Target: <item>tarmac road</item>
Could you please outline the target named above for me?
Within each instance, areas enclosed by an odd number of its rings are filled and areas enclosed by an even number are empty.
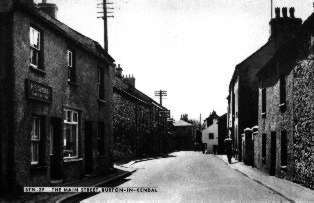
[[[231,168],[224,162],[213,155],[205,155],[199,152],[174,152],[168,157],[136,163],[130,166],[139,169],[125,180],[119,187],[157,187],[157,192],[143,193],[133,192],[135,193],[101,193],[82,201],[83,203],[98,202],[180,202],[257,202],[286,202],[288,200],[252,180]]]

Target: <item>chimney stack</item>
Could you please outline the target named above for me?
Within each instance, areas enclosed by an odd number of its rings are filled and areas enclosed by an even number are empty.
[[[287,7],[283,7],[282,10],[282,14],[284,18],[287,18],[288,17],[287,12]]]
[[[281,8],[277,7],[275,9],[275,16],[276,18],[280,18],[280,9]]]
[[[58,9],[56,4],[51,3],[47,3],[47,0],[43,0],[41,1],[43,2],[38,4],[38,8],[45,13],[49,15],[54,18],[58,17],[57,16],[57,13]]]
[[[292,6],[289,10],[290,16],[291,18],[295,18],[295,8],[293,7]]]
[[[121,67],[119,63],[118,66],[116,69],[116,75],[115,73],[116,77],[121,78],[123,77],[122,74],[123,69]]]

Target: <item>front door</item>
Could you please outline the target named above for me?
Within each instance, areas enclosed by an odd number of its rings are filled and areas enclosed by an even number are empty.
[[[88,121],[86,121],[85,124],[85,172],[86,174],[90,174],[92,172],[93,168],[93,164],[92,147],[92,122]]]
[[[51,180],[61,180],[62,178],[62,157],[61,150],[62,142],[61,144],[62,138],[61,140],[62,134],[62,119],[58,118],[52,118],[50,124],[50,172]]]
[[[276,132],[271,132],[271,145],[270,152],[271,156],[270,171],[269,170],[270,175],[275,175],[276,171]]]

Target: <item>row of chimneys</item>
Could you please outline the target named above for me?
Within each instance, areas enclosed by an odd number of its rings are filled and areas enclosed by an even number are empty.
[[[122,80],[128,84],[133,87],[135,87],[135,77],[132,75],[127,75],[125,76],[122,74],[123,70],[120,64],[119,63],[115,69],[115,76],[122,79]]]
[[[287,18],[288,16],[288,11],[287,7],[283,7],[282,10],[282,15],[283,18]],[[290,7],[289,9],[289,13],[291,18],[295,18],[295,9],[294,7]],[[277,7],[275,9],[275,16],[276,18],[280,18],[281,16],[280,16],[281,14],[280,9],[281,8]]]

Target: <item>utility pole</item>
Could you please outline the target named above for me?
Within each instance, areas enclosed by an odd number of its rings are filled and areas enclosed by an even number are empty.
[[[271,19],[273,19],[273,0],[271,0]]]
[[[102,18],[104,22],[104,48],[107,53],[108,51],[108,18],[114,18],[113,13],[114,8],[112,7],[108,7],[108,5],[109,5],[113,6],[113,2],[107,2],[107,0],[102,0],[102,2],[101,3],[97,3],[97,8],[101,8],[103,10],[96,13],[102,14],[103,15],[96,18]]]
[[[167,96],[167,91],[165,90],[158,90],[160,91],[155,91],[155,96],[159,97],[160,99],[160,105],[162,105],[162,98]]]

